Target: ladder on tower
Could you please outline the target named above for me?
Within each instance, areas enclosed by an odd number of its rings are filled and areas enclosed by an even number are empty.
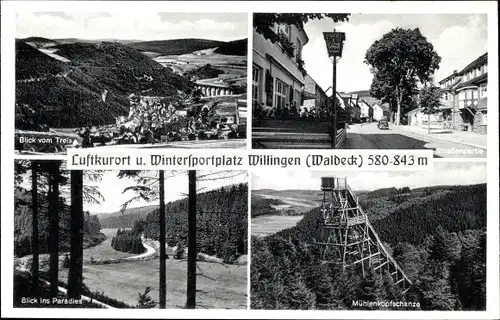
[[[360,265],[364,277],[368,268],[381,274],[385,271],[390,275],[394,283],[402,289],[403,294],[407,292],[412,284],[402,268],[387,250],[360,205],[358,197],[354,194],[347,183],[347,178],[327,177],[322,177],[322,189],[324,193],[322,206],[323,220],[321,238],[318,243],[322,248],[322,258],[324,263],[337,263],[340,259],[343,268]]]

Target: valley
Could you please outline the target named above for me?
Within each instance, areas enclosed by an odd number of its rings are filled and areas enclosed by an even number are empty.
[[[198,140],[221,140],[246,138],[246,112],[242,121],[238,105],[246,105],[246,39],[230,42],[225,42],[197,39],[182,39],[151,42],[131,41],[81,41],[74,39],[53,40],[42,38],[16,39],[16,131],[15,140],[16,152],[27,154],[50,153],[65,153],[67,148],[141,144],[150,146],[177,147],[178,142],[191,143]],[[218,72],[218,76],[206,79],[212,75],[197,72],[208,66]],[[231,112],[217,112],[218,106],[232,105]],[[235,147],[220,141],[212,146],[222,148]],[[208,89],[222,87],[227,89],[217,91],[217,102],[213,103],[215,91]],[[244,147],[244,143],[236,143],[236,148]],[[201,112],[208,105],[209,113]],[[193,72],[198,74],[193,78]]]
[[[108,296],[132,305],[137,303],[138,293],[142,293],[148,285],[152,289],[150,294],[157,302],[158,292],[158,259],[152,260],[124,261],[117,264],[85,265],[83,269],[84,283],[93,291],[102,291]],[[204,262],[197,262],[198,269],[197,286],[197,304],[200,308],[235,309],[245,309],[247,301],[247,266],[226,265]],[[169,259],[166,263],[167,295],[167,308],[182,308],[186,300],[186,283],[187,277],[186,261]],[[60,276],[60,280],[67,281],[67,272],[63,271]]]

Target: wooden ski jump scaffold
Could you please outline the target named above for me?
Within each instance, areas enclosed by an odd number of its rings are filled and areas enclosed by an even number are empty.
[[[320,233],[320,239],[317,243],[321,246],[322,258],[322,263],[341,263],[344,269],[359,264],[364,278],[368,269],[382,273],[387,270],[395,284],[406,294],[412,284],[400,266],[386,249],[380,239],[360,205],[358,199],[348,185],[346,178],[328,177],[322,177],[322,183],[321,188],[323,192],[322,210],[322,223]]]

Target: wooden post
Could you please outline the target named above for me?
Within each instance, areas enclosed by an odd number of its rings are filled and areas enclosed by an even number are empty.
[[[160,254],[160,258],[159,296],[159,309],[166,309],[166,251],[165,244],[166,240],[165,211],[165,203],[164,196],[165,192],[164,187],[164,170],[159,170],[159,199],[160,203],[159,214],[159,220]]]
[[[189,170],[189,185],[188,208],[188,252],[187,275],[187,296],[186,309],[194,309],[196,306],[196,239],[196,170]]]

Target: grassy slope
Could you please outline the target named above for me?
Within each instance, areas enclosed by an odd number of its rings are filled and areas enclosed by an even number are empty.
[[[104,291],[107,296],[117,299],[134,306],[137,302],[138,293],[143,292],[148,285],[152,288],[150,296],[158,303],[158,260],[145,261],[123,262],[118,264],[102,265],[92,265],[84,266],[84,282],[92,290]],[[204,276],[197,276],[197,307],[202,308],[246,308],[247,272],[247,267],[231,265],[224,266],[212,263],[198,262],[199,270]],[[186,297],[186,284],[187,278],[185,261],[173,260],[167,260],[167,308],[181,308],[185,305]],[[67,281],[67,269],[60,273],[60,280]]]

